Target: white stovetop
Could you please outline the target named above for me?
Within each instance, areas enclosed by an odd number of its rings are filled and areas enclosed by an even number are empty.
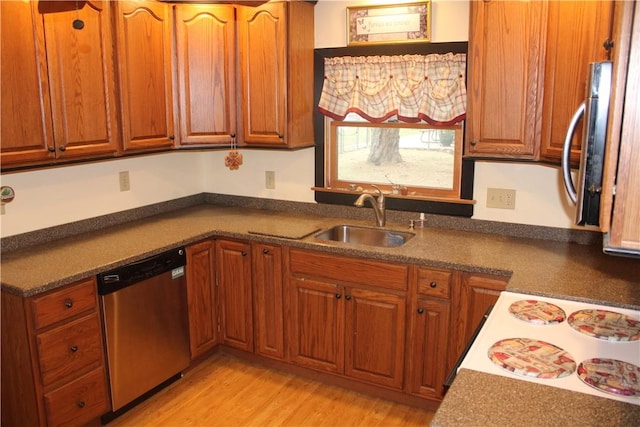
[[[505,291],[500,296],[495,306],[463,361],[460,367],[502,376],[570,390],[629,403],[640,406],[640,396],[626,397],[603,392],[584,383],[575,372],[565,378],[549,379],[541,379],[517,375],[502,368],[492,362],[486,353],[496,341],[507,338],[527,338],[541,340],[555,345],[567,351],[578,364],[587,359],[598,357],[615,359],[640,366],[640,341],[624,342],[607,341],[586,335],[572,328],[566,320],[558,324],[540,325],[523,321],[510,314],[508,309],[513,302],[525,299],[543,301],[555,304],[564,310],[567,317],[575,311],[586,309],[603,309],[618,312],[640,320],[640,311],[585,303],[561,299],[542,297]]]

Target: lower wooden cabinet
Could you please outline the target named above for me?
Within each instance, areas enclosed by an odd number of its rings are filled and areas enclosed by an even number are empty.
[[[110,409],[107,387],[102,330],[100,323],[96,283],[93,277],[28,299],[2,291],[2,426],[34,426],[83,425],[96,420]]]
[[[216,240],[216,271],[219,296],[221,339],[223,344],[245,351],[253,351],[253,320],[251,256],[251,247],[249,243],[245,242],[226,240]]]
[[[472,337],[475,330],[480,323],[485,313],[489,307],[495,304],[501,291],[505,290],[509,277],[469,273],[460,273],[460,278],[453,290],[453,298],[451,324],[450,332],[451,336],[448,359],[447,369],[451,370],[462,353],[466,344]]]
[[[370,383],[400,390],[403,386],[404,364],[406,292],[408,273],[408,266],[295,250],[291,250],[288,263],[287,309],[286,328],[288,332],[289,361],[299,365],[340,374]],[[371,282],[381,286],[389,286],[388,290],[370,286]]]
[[[187,265],[187,292],[191,359],[196,358],[214,347],[218,342],[218,315],[216,307],[217,299],[215,281],[215,248],[213,240],[209,240],[186,247]]]
[[[278,246],[259,243],[252,243],[252,258],[254,330],[255,353],[265,356],[282,360],[285,356],[283,290],[282,248]]]
[[[443,384],[447,374],[447,350],[450,334],[450,299],[452,283],[455,278],[454,272],[443,270],[436,270],[424,268],[418,268],[415,275],[417,279],[412,286],[416,293],[412,300],[409,318],[409,355],[407,361],[408,368],[407,391],[412,394],[419,396],[438,399],[442,398],[444,393]]]

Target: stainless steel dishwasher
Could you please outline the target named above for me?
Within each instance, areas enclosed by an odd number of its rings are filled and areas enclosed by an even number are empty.
[[[184,248],[178,248],[108,272],[98,275],[98,284],[105,335],[112,408],[112,412],[103,416],[103,422],[108,422],[158,390],[181,376],[181,371],[188,367],[190,360],[185,270],[186,257]]]

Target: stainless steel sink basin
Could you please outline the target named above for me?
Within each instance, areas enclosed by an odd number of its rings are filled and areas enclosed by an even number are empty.
[[[358,244],[381,247],[396,247],[404,245],[410,239],[416,235],[414,233],[376,228],[348,225],[337,225],[314,236],[318,239],[338,242]]]

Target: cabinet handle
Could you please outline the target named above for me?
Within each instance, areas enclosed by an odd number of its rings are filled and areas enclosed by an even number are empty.
[[[422,314],[424,313],[424,309],[422,308],[418,308],[417,312],[419,313],[417,314]]]
[[[78,351],[78,347],[77,345],[73,345],[70,347],[70,351],[72,352],[76,352]]]
[[[431,289],[432,288],[436,288],[437,287],[437,283],[436,281],[432,281],[430,284]]]
[[[66,299],[64,305],[68,308],[72,308],[73,306],[73,301],[70,299]]]
[[[83,401],[79,401],[77,404],[78,408],[84,408],[85,406],[85,402]]]
[[[63,145],[59,147],[59,151],[63,152],[66,151],[66,147]]]
[[[339,299],[343,296],[339,293],[338,293],[335,295],[336,299]]]
[[[263,254],[267,254],[269,253],[269,249],[268,248],[264,248],[263,250]]]
[[[345,298],[347,300],[351,300],[351,295],[346,295]]]
[[[243,257],[247,255],[247,252],[246,251],[242,251],[241,254]]]
[[[48,151],[53,153],[54,151],[55,153],[55,147],[52,146],[48,146]]]

